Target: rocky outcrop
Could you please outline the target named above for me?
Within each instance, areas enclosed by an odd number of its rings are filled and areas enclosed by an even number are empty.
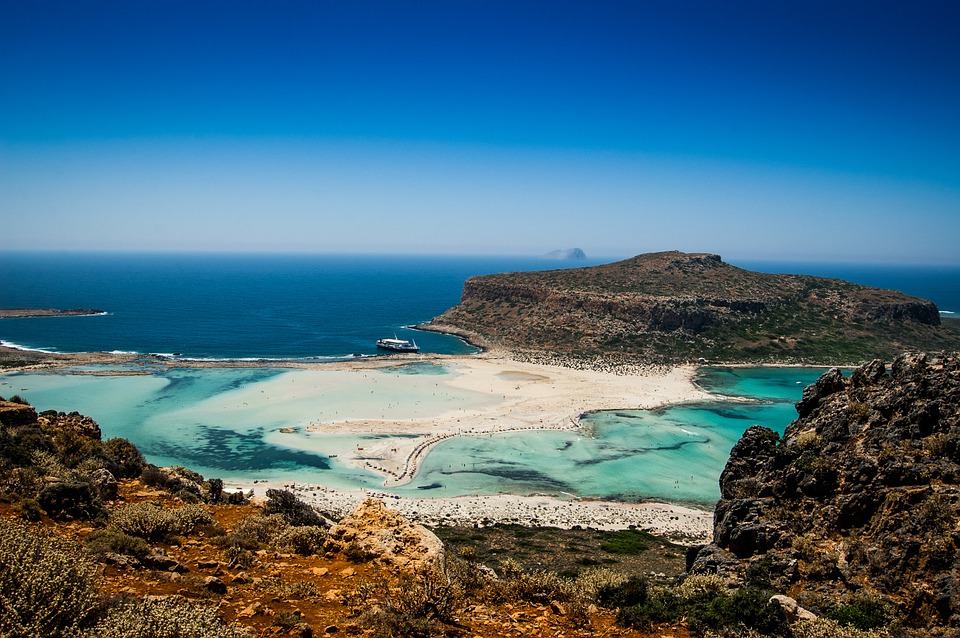
[[[942,328],[936,304],[900,293],[823,278],[753,272],[725,264],[718,255],[668,252],[648,254],[601,266],[473,277],[465,282],[461,302],[433,321],[435,327],[478,337],[475,341],[516,350],[531,350],[582,355],[605,354],[630,355],[649,360],[672,360],[704,357],[731,360],[757,360],[836,361],[839,352],[860,360],[910,349],[936,349],[960,347],[960,322]]]
[[[6,401],[0,401],[0,426],[9,427],[15,427],[32,424],[37,421],[37,414],[33,407],[28,404]]]
[[[734,448],[720,480],[721,498],[715,510],[714,542],[690,557],[689,570],[695,573],[720,573],[746,579],[759,573],[813,611],[856,594],[878,596],[892,602],[909,626],[960,630],[960,357],[915,354],[900,356],[888,367],[878,360],[859,367],[847,379],[837,370],[830,370],[806,390],[797,406],[799,415],[781,437],[764,427],[750,427]]]
[[[50,410],[42,412],[36,420],[40,428],[48,431],[53,434],[61,432],[70,432],[89,439],[100,440],[102,435],[100,427],[95,420],[88,416],[82,415],[77,412],[64,413]]]
[[[343,554],[353,560],[364,561],[369,560],[407,572],[418,572],[442,568],[444,556],[443,545],[437,536],[423,526],[414,524],[395,511],[388,509],[382,501],[372,498],[364,501],[350,514],[330,529],[325,545],[327,551]]]

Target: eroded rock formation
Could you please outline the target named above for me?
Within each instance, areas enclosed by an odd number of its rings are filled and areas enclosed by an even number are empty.
[[[847,378],[833,369],[807,388],[797,406],[800,417],[787,428],[783,437],[763,427],[751,427],[735,446],[720,480],[722,497],[715,511],[714,542],[690,557],[693,573],[718,572],[746,580],[761,573],[780,591],[788,592],[805,606],[817,608],[853,595],[875,595],[892,602],[910,626],[960,629],[960,360],[957,355],[933,356],[901,355],[888,367],[879,359],[857,369]]]

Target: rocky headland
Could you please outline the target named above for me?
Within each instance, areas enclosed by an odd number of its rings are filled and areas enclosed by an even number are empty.
[[[715,510],[713,543],[690,555],[692,573],[717,573],[744,582],[761,577],[777,590],[789,593],[805,606],[820,610],[852,601],[870,600],[902,619],[905,626],[923,629],[938,635],[960,636],[960,405],[960,359],[956,356],[902,355],[888,366],[878,359],[857,369],[847,378],[834,368],[806,389],[797,407],[799,418],[787,428],[782,438],[767,428],[752,426],[734,448],[720,480],[722,496]]]
[[[583,359],[602,357],[612,361],[681,362],[704,358],[714,361],[754,363],[772,362],[816,364],[860,363],[875,357],[890,357],[907,350],[928,351],[960,347],[960,322],[942,322],[935,303],[894,291],[871,288],[838,280],[798,275],[779,275],[754,272],[725,264],[718,254],[663,252],[640,255],[620,262],[592,267],[479,276],[467,279],[460,303],[422,327],[457,334],[481,345],[511,351],[521,356],[540,353]]]

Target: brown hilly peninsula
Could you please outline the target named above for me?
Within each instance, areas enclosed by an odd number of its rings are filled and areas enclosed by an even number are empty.
[[[702,358],[723,362],[855,363],[908,350],[934,351],[960,348],[960,321],[942,321],[935,303],[895,291],[872,288],[834,279],[799,275],[758,273],[727,264],[716,254],[671,252],[648,253],[611,264],[581,268],[477,276],[466,281],[460,303],[422,327],[459,334],[481,345],[524,353],[551,353],[567,357],[601,357],[625,361],[674,363]]]

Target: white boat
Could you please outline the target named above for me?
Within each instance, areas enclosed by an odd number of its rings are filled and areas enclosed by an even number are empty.
[[[393,338],[384,338],[378,339],[376,343],[377,347],[382,349],[399,352],[419,352],[419,348],[415,341],[412,341],[401,339],[395,337]]]

